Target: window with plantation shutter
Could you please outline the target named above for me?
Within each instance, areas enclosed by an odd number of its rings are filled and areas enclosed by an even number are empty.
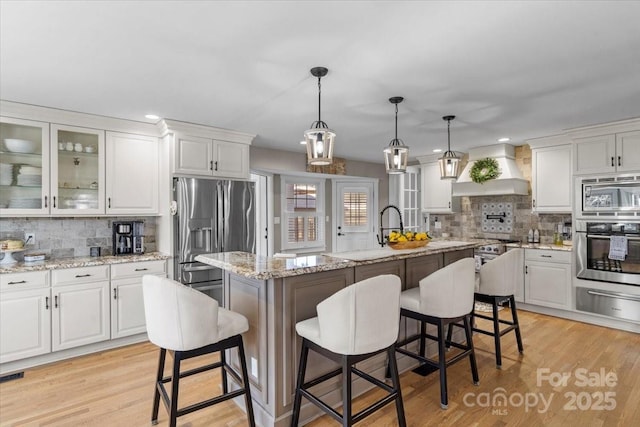
[[[324,231],[322,226],[324,215],[324,181],[320,179],[311,179],[295,177],[282,177],[282,249],[302,249],[319,250],[324,249]]]

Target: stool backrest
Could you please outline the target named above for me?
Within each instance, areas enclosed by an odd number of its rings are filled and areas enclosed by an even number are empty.
[[[520,248],[516,248],[508,251],[481,266],[480,273],[480,279],[478,293],[483,294],[497,296],[506,296],[514,294],[517,283],[523,281],[522,260],[524,250]]]
[[[475,271],[475,262],[473,258],[463,258],[432,273],[428,276],[420,280],[420,312],[436,317],[445,318],[452,318],[466,315],[472,311],[474,303]]]
[[[201,347],[218,341],[218,302],[202,293],[171,279],[150,275],[143,275],[143,293],[146,324],[149,340],[159,347],[171,350],[185,351]]]
[[[320,333],[323,345],[327,349],[336,353],[349,355],[370,353],[388,347],[397,340],[399,328],[401,281],[399,277],[394,275],[381,275],[357,282],[337,292],[317,305],[317,309]]]

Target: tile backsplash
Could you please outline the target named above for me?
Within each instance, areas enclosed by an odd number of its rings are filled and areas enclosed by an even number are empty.
[[[156,222],[154,217],[130,217],[104,218],[90,217],[84,218],[75,217],[71,218],[9,218],[0,220],[0,237],[13,236],[24,239],[24,232],[35,233],[36,240],[35,244],[25,246],[26,253],[45,253],[49,259],[89,256],[89,247],[100,246],[102,255],[112,255],[112,221],[119,221],[139,220],[144,221],[144,240],[145,252],[152,252],[156,250]],[[17,253],[13,256],[17,259],[22,259],[22,254]]]
[[[531,195],[510,195],[508,196],[478,196],[461,198],[461,212],[453,214],[442,215],[434,214],[430,215],[430,233],[435,237],[441,237],[444,233],[456,238],[471,237],[478,237],[508,239],[514,239],[526,242],[528,229],[539,229],[541,243],[549,244],[553,243],[553,235],[559,222],[571,222],[571,214],[538,214],[531,212]],[[512,209],[510,231],[506,227],[502,230],[495,229],[487,229],[487,225],[483,213],[483,206],[496,206],[500,204],[504,206],[510,205]],[[436,231],[434,223],[436,219],[441,222],[442,228]]]

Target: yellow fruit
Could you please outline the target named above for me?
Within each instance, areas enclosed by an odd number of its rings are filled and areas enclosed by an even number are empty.
[[[398,242],[406,242],[408,240],[404,235],[400,235],[397,239]]]

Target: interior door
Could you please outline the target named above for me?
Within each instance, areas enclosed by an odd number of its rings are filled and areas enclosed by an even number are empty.
[[[377,203],[374,199],[374,181],[336,181],[334,195],[335,193],[334,207],[335,215],[334,252],[339,252],[373,248],[376,244],[375,237],[375,212],[377,208]]]

